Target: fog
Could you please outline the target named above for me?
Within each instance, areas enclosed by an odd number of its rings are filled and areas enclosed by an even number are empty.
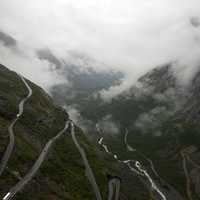
[[[65,77],[60,76],[55,72],[51,71],[51,64],[45,61],[42,61],[38,59],[34,53],[25,47],[23,47],[23,50],[18,49],[18,47],[10,48],[5,47],[0,45],[0,62],[4,65],[10,69],[15,71],[21,74],[35,83],[41,86],[47,91],[49,91],[49,90],[53,85],[66,82],[67,84],[67,80],[63,78]]]
[[[121,86],[112,88],[108,91],[103,91],[101,95],[112,97],[127,88],[136,81],[138,77],[154,67],[170,62],[176,62],[175,71],[184,84],[188,82],[196,71],[199,66],[200,52],[200,0],[126,0],[122,1],[118,0],[59,0],[55,1],[51,0],[37,0],[33,1],[21,0],[16,1],[10,0],[1,0],[0,5],[0,23],[1,31],[12,37],[17,43],[18,47],[9,46],[2,42],[0,44],[0,62],[14,69],[23,73],[37,83],[47,88],[58,81],[64,81],[51,70],[52,63],[42,61],[38,58],[36,53],[38,50],[47,48],[51,50],[58,59],[67,60],[69,52],[74,52],[80,55],[84,55],[106,65],[94,65],[95,70],[100,70],[106,67],[121,71],[125,74],[125,78]]]
[[[101,119],[102,120],[98,122],[98,124],[105,135],[108,135],[115,136],[119,135],[120,131],[120,129],[116,122],[113,120],[112,115],[107,115],[105,116]]]

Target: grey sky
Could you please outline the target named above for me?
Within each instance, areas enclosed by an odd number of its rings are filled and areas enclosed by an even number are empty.
[[[22,52],[26,55],[26,67],[31,69],[34,65],[36,67],[29,72],[45,71],[49,64],[38,60],[35,51],[39,49],[49,48],[59,58],[65,59],[67,52],[72,51],[82,53],[107,65],[115,69],[121,70],[126,74],[126,78],[121,89],[128,87],[136,78],[151,68],[164,63],[172,61],[178,61],[179,65],[190,71],[194,71],[199,63],[200,55],[200,0],[112,0],[36,0],[32,1],[28,0],[0,0],[0,26],[2,31],[10,35],[17,40]],[[20,69],[21,63],[24,59],[20,54],[1,47],[0,50],[0,62],[15,65],[16,69]],[[15,64],[13,60],[19,60]],[[3,58],[2,53],[5,54]],[[29,53],[27,54],[27,48]]]

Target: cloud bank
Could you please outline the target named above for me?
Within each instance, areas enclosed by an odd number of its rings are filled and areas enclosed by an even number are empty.
[[[77,52],[86,55],[115,69],[124,72],[126,78],[120,87],[111,89],[115,94],[131,85],[138,77],[154,67],[166,63],[176,61],[184,70],[186,67],[186,80],[188,71],[192,74],[199,65],[200,51],[200,0],[194,0],[127,0],[123,1],[119,0],[59,0],[55,1],[47,0],[37,0],[33,1],[21,0],[16,1],[10,0],[1,0],[0,5],[0,26],[2,30],[13,37],[19,44],[23,44],[32,53],[27,55],[13,53],[1,46],[0,61],[11,66],[22,66],[21,71],[31,70],[33,80],[41,79],[40,74],[48,74],[47,77],[53,77],[49,70],[49,63],[40,60],[33,53],[39,49],[49,48],[58,58],[66,60],[68,52]],[[45,83],[41,83],[46,85],[55,81],[55,79],[47,78]],[[101,65],[94,66],[100,70]],[[36,77],[33,72],[37,73],[40,77]],[[105,91],[104,95],[109,95]]]
[[[10,69],[15,71],[21,74],[35,83],[41,86],[48,91],[49,88],[54,85],[63,82],[61,83],[68,81],[61,77],[56,73],[51,71],[50,72],[50,68],[51,64],[45,61],[42,61],[37,58],[33,52],[29,51],[24,52],[24,51],[9,49],[3,46],[0,46],[0,62]]]

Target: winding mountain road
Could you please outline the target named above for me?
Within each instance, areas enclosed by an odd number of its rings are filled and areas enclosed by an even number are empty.
[[[166,196],[164,194],[158,187],[153,180],[149,174],[145,169],[142,169],[142,167],[139,161],[136,161],[135,163],[135,167],[137,168],[140,173],[140,174],[144,174],[149,181],[151,185],[151,188],[157,192],[161,197],[164,200],[166,200]],[[155,169],[154,165],[151,159],[150,160],[147,156],[140,152],[137,152],[144,158],[149,162],[151,169],[156,176],[157,177],[160,179],[160,177]],[[132,148],[127,142],[128,132],[128,130],[126,130],[125,137],[124,141],[128,151],[137,151],[137,150]],[[129,168],[131,168],[132,172],[134,168],[132,168],[129,164]]]
[[[126,130],[124,140],[126,147],[128,151],[136,151],[146,160],[147,160],[150,165],[151,168],[154,174],[159,178],[160,178],[160,177],[155,169],[154,165],[152,160],[150,159],[145,155],[141,152],[137,151],[137,150],[132,148],[128,143],[127,140],[128,134],[128,130]]]
[[[23,99],[21,101],[19,104],[19,111],[15,118],[12,122],[8,128],[9,136],[9,144],[8,144],[3,156],[1,160],[0,167],[0,175],[2,174],[6,167],[9,159],[11,155],[15,144],[14,127],[22,114],[23,114],[24,109],[24,105],[28,99],[32,96],[32,90],[24,78],[24,77],[19,74],[17,75],[19,76],[26,87],[28,91],[28,95]]]
[[[196,163],[191,159],[189,155],[186,155],[187,160],[197,169],[200,169],[200,165]]]
[[[143,157],[150,165],[150,167],[155,176],[161,181],[159,182],[166,186],[165,188],[162,188],[165,192],[166,189],[166,196],[164,197],[168,199],[183,200],[183,198],[179,192],[171,185],[164,180],[158,173],[155,168],[153,161],[149,158],[143,153],[137,150],[138,149],[134,149],[128,144],[127,140],[129,139],[127,139],[128,135],[128,131],[126,129],[125,138],[124,140],[128,151],[137,151],[137,153]],[[167,190],[166,187],[168,188]]]
[[[37,172],[45,159],[51,147],[55,142],[55,141],[63,135],[67,129],[69,124],[69,122],[67,121],[64,128],[54,137],[48,141],[37,159],[32,167],[29,171],[15,186],[11,188],[7,194],[3,197],[3,200],[9,200],[13,198],[16,194],[17,193],[22,190],[25,185],[28,184]]]
[[[102,200],[102,198],[99,188],[97,184],[92,170],[87,159],[87,158],[86,154],[84,150],[80,145],[77,140],[75,133],[74,123],[71,120],[70,124],[71,122],[71,132],[72,138],[81,156],[85,166],[85,173],[88,179],[92,186],[95,193],[96,197],[97,200]]]
[[[127,141],[128,136],[128,132],[129,133],[127,129],[126,130],[124,140],[125,145],[128,151],[132,151],[132,152],[137,150],[135,149],[134,149],[129,145]]]
[[[119,199],[119,195],[120,191],[121,182],[119,178],[114,177],[110,179],[108,183],[108,200],[114,200],[112,199],[117,200]]]
[[[191,187],[191,183],[187,167],[186,160],[186,156],[184,150],[184,148],[181,152],[182,159],[182,163],[184,172],[186,179],[186,192],[189,200],[193,200],[192,196]]]

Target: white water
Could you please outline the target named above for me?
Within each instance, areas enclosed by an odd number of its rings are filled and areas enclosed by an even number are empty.
[[[127,165],[130,170],[140,176],[146,177],[150,183],[151,184],[151,188],[157,192],[163,200],[167,200],[165,195],[163,193],[158,187],[153,180],[146,170],[142,169],[142,167],[139,161],[129,160],[127,160],[123,161],[119,160],[117,155],[112,153],[111,151],[108,151],[108,147],[103,143],[103,137],[98,141],[100,141],[99,144],[105,149],[106,153],[108,153],[112,155],[118,162],[121,162]],[[128,132],[127,130],[125,134],[125,138],[124,140],[127,148],[130,152],[130,149],[136,151],[136,149],[134,149],[130,146],[127,144],[127,140]],[[131,162],[135,162],[135,164],[136,170],[135,168],[131,166]],[[153,170],[155,174],[155,170],[153,166]],[[130,148],[127,147],[129,146]],[[152,165],[151,166],[152,168]]]
[[[146,176],[150,183],[152,188],[153,189],[160,195],[163,200],[166,200],[166,197],[165,196],[156,185],[146,170],[142,169],[142,167],[139,161],[136,161],[135,164],[136,168],[142,173]]]

